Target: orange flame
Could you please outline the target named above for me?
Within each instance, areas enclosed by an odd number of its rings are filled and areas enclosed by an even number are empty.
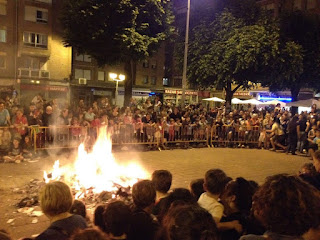
[[[77,198],[81,197],[81,189],[87,189],[91,188],[94,193],[98,193],[104,191],[112,191],[117,190],[115,184],[118,184],[124,187],[132,186],[134,184],[140,179],[144,179],[148,177],[147,173],[141,166],[136,163],[132,162],[126,165],[122,165],[117,162],[112,153],[112,143],[110,135],[107,133],[107,129],[104,127],[99,130],[98,138],[90,153],[86,151],[83,143],[78,148],[78,155],[76,160],[71,168],[67,168],[61,169],[59,166],[59,160],[56,161],[53,167],[52,173],[50,179],[45,171],[44,174],[44,178],[46,182],[58,180],[63,176],[65,181],[74,189],[78,191],[75,197]]]

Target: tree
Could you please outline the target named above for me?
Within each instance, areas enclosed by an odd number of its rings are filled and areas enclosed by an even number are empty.
[[[170,8],[169,0],[69,0],[65,0],[61,20],[64,30],[64,37],[65,45],[73,47],[80,54],[84,53],[89,54],[96,59],[99,65],[124,63],[126,76],[125,87],[125,105],[128,105],[132,96],[132,92],[133,82],[135,78],[135,66],[137,62],[142,60],[154,53],[165,39],[168,38],[173,31],[171,25],[173,18]]]
[[[224,10],[221,14],[218,15],[214,21],[208,24],[204,22],[194,29],[189,52],[188,77],[189,81],[199,86],[208,87],[222,86],[226,93],[226,97],[227,109],[230,109],[233,94],[240,88],[246,89],[250,87],[251,83],[257,82],[262,71],[260,70],[266,67],[275,59],[278,54],[279,36],[279,32],[276,27],[265,20],[261,20],[251,25],[247,25],[243,19],[234,17],[228,10]],[[232,89],[234,83],[236,87]]]
[[[280,35],[282,43],[280,47],[280,61],[277,61],[272,70],[273,74],[268,75],[273,79],[268,79],[265,85],[269,86],[271,91],[290,89],[293,101],[298,100],[298,96],[301,88],[311,88],[316,90],[320,90],[320,72],[319,68],[320,64],[320,17],[316,14],[299,11],[295,12],[285,12],[281,15],[279,20],[280,24]]]

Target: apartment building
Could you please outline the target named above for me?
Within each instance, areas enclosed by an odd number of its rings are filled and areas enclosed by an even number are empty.
[[[72,99],[83,99],[89,106],[94,101],[98,100],[103,97],[107,97],[110,101],[114,101],[116,88],[116,81],[110,77],[110,73],[114,73],[118,75],[125,75],[124,66],[123,64],[113,65],[106,65],[103,67],[99,67],[95,60],[90,57],[90,55],[82,54],[80,55],[73,51],[72,58],[72,74],[70,84]],[[164,91],[163,84],[165,64],[165,53],[164,48],[165,44],[162,44],[161,46],[155,54],[144,61],[138,62],[135,67],[136,75],[135,79],[133,81],[133,87],[132,96],[138,100],[144,100],[150,96],[163,93]],[[124,91],[123,82],[119,82],[117,105],[122,106],[124,101]]]
[[[276,17],[280,14],[282,10],[293,11],[297,10],[314,12],[319,13],[320,13],[320,2],[317,0],[260,0],[256,2],[264,9],[268,11]]]
[[[13,90],[13,94],[18,94],[22,104],[27,104],[37,94],[41,94],[45,99],[49,100],[55,98],[59,98],[65,101],[69,101],[69,78],[71,74],[71,48],[64,47],[61,35],[61,29],[58,22],[58,15],[60,4],[60,0],[0,0],[0,86],[4,89],[8,88],[5,94],[10,94],[10,90]]]

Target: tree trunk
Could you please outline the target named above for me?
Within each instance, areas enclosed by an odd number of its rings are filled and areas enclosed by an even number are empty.
[[[298,101],[298,96],[300,91],[300,87],[295,87],[290,89],[291,93],[292,101]],[[298,112],[298,107],[292,107],[291,110],[292,113],[295,114]]]
[[[231,101],[232,103],[233,92],[231,88],[231,84],[232,83],[228,82],[226,88],[225,86],[226,96],[226,113],[229,113],[231,110],[231,103],[232,105]]]
[[[124,69],[126,77],[124,84],[124,91],[125,89],[124,96],[124,107],[125,107],[129,106],[132,96],[133,83],[135,82],[135,70],[136,68],[135,63],[133,60],[129,60],[125,62],[125,64]]]

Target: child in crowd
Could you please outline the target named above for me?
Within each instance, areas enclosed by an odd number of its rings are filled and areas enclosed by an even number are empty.
[[[311,158],[312,159],[314,155],[315,151],[316,151],[320,149],[320,130],[316,130],[316,135],[314,139],[313,138],[312,143],[310,147],[309,146],[309,151]]]
[[[130,221],[132,213],[129,207],[124,202],[120,201],[116,201],[108,204],[103,214],[103,216],[105,227],[105,231],[108,235],[110,240],[126,240],[131,238],[128,238],[128,237],[130,226]]]
[[[175,135],[175,121],[172,117],[170,120],[170,123],[168,124],[169,136],[169,141],[174,141]]]
[[[159,224],[156,219],[151,213],[155,202],[156,196],[156,191],[152,182],[148,180],[142,180],[133,185],[132,192],[132,196],[134,204],[132,219],[130,231],[129,235],[131,240],[142,240],[140,239],[150,240],[154,239],[155,235],[159,228]]]
[[[1,150],[8,152],[10,150],[11,140],[12,135],[11,134],[8,127],[5,127],[3,130],[2,136],[1,139]]]
[[[190,186],[190,191],[191,193],[196,199],[198,201],[200,197],[205,191],[203,187],[204,183],[204,179],[202,178],[203,179],[198,179],[191,181]]]
[[[165,170],[157,170],[153,172],[152,177],[152,182],[154,185],[156,192],[156,202],[152,212],[154,215],[158,215],[167,195],[168,197],[168,191],[170,190],[172,182],[172,175],[169,171]]]
[[[31,140],[29,136],[25,136],[24,141],[22,146],[22,150],[24,159],[31,159],[34,155],[34,151],[33,146]]]
[[[182,124],[180,119],[178,118],[177,117],[176,122],[174,128],[175,134],[175,138],[176,140],[181,139],[181,132]]]
[[[19,163],[24,160],[23,153],[20,146],[20,139],[18,138],[14,138],[13,141],[12,146],[8,154],[8,155],[3,157],[5,163]]]

